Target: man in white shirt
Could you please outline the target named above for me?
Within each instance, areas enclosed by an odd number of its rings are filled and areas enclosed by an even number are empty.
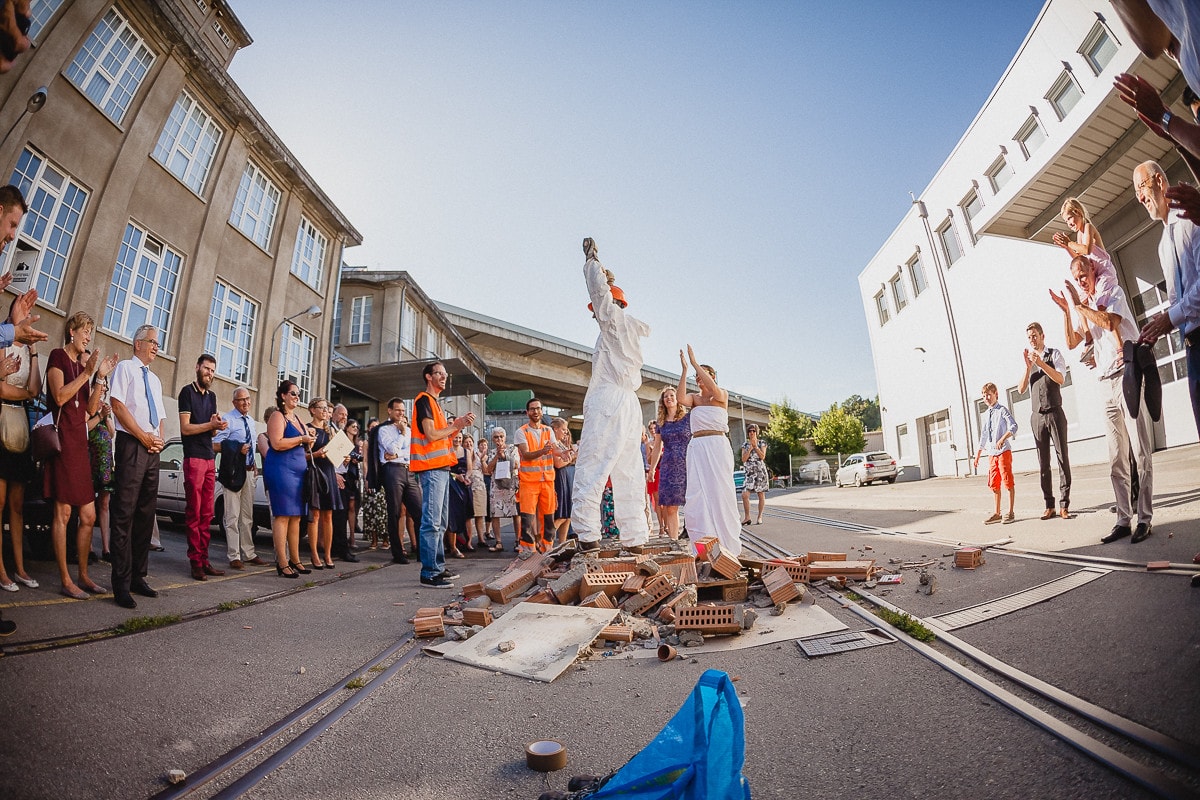
[[[251,413],[251,396],[247,387],[239,387],[233,393],[232,402],[233,408],[221,416],[227,427],[217,433],[214,439],[214,450],[222,459],[221,475],[232,474],[237,471],[226,467],[224,459],[238,459],[239,465],[244,464],[244,481],[236,491],[227,485],[222,485],[223,514],[229,563],[232,569],[241,570],[246,563],[266,567],[267,562],[257,555],[253,540],[253,510],[257,479],[257,470],[254,449],[257,438],[255,421]]]
[[[389,422],[379,425],[376,430],[377,446],[375,455],[380,484],[384,490],[387,504],[388,531],[393,559],[396,563],[407,564],[409,560],[404,547],[407,525],[401,525],[401,509],[405,509],[409,521],[414,524],[420,521],[422,513],[422,492],[418,477],[410,471],[411,433],[408,426],[404,404],[402,398],[394,397],[388,403]]]
[[[1073,349],[1083,342],[1085,334],[1090,333],[1095,346],[1098,378],[1103,387],[1111,479],[1117,507],[1117,525],[1100,541],[1110,543],[1132,534],[1132,543],[1138,543],[1151,535],[1153,510],[1153,424],[1148,413],[1132,417],[1125,398],[1122,381],[1125,365],[1122,352],[1124,343],[1136,340],[1139,336],[1123,291],[1115,282],[1102,289],[1096,288],[1095,263],[1087,257],[1075,257],[1070,268],[1080,291],[1068,281],[1064,284],[1070,299],[1050,291],[1051,297],[1064,313],[1064,327],[1068,348]],[[1136,514],[1138,522],[1135,532],[1129,527],[1132,520],[1130,458],[1131,444],[1134,450],[1139,480]],[[1072,308],[1081,316],[1079,327],[1072,327]]]
[[[145,582],[148,566],[148,553],[156,512],[160,452],[164,444],[162,424],[165,416],[161,382],[149,367],[157,355],[159,346],[158,331],[153,325],[143,325],[134,332],[134,357],[118,363],[110,379],[110,392],[117,433],[114,444],[115,490],[110,505],[110,551],[112,558],[112,589],[116,603],[125,608],[137,608],[130,592],[147,597],[156,597],[158,593]]]
[[[1057,515],[1064,519],[1069,519],[1071,473],[1068,451],[1068,423],[1062,407],[1061,386],[1065,382],[1066,368],[1065,359],[1060,351],[1046,346],[1043,328],[1038,322],[1032,322],[1025,328],[1030,347],[1024,350],[1025,371],[1018,386],[1018,393],[1029,391],[1032,403],[1031,428],[1039,460],[1040,482],[1045,504],[1041,520],[1048,520]],[[1059,507],[1056,513],[1049,451],[1052,444],[1056,452],[1060,479]]]

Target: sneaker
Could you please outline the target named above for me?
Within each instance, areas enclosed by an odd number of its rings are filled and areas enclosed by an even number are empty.
[[[1011,512],[1004,515],[1003,520],[1002,519],[1003,524],[1009,524],[1015,522],[1015,514]]]
[[[441,572],[437,577],[446,580],[453,580],[459,578],[460,575],[447,569]]]
[[[1000,514],[994,514],[984,520],[982,524],[988,525],[1002,522],[1003,518]]]
[[[432,578],[425,578],[423,577],[419,580],[421,585],[433,588],[454,588],[454,583],[443,578],[439,575]]]

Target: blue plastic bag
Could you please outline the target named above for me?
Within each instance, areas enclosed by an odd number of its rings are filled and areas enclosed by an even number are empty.
[[[745,748],[743,712],[729,676],[719,670],[708,670],[703,673],[683,706],[649,744],[608,779],[588,800],[619,798],[625,800],[750,800],[749,781],[741,774]]]

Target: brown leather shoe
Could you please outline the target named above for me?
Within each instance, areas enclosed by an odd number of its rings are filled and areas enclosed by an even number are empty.
[[[239,559],[234,559],[229,562],[230,568],[234,570],[244,570],[244,566],[243,562]]]
[[[211,576],[221,576],[225,574],[225,572],[221,570],[218,570],[211,566],[211,564],[205,564],[203,567],[203,574]]]
[[[203,581],[207,580],[204,569],[200,567],[193,566],[191,569],[191,576],[194,580]]]
[[[1069,513],[1067,508],[1061,508],[1059,512],[1059,516],[1063,519],[1070,519],[1071,517]]]
[[[244,563],[257,566],[269,566],[269,563],[258,556],[256,556],[252,559],[249,559]]]
[[[1048,520],[1052,518],[1057,515],[1054,509],[1046,509],[1039,519],[1043,520]]]

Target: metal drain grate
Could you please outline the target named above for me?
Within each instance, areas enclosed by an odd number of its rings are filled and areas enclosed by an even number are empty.
[[[985,621],[1040,603],[1108,574],[1111,570],[1087,567],[1062,577],[1038,586],[996,600],[925,619],[924,622],[931,627],[948,631]]]
[[[811,658],[895,642],[896,639],[881,629],[872,628],[861,631],[830,633],[799,640],[797,644],[806,655]]]

